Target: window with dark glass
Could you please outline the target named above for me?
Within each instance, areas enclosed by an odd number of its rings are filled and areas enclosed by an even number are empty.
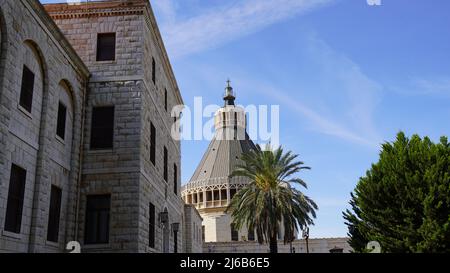
[[[49,216],[48,221],[47,240],[53,242],[58,242],[59,231],[60,221],[61,201],[62,191],[61,189],[53,185],[51,187],[50,199]]]
[[[156,83],[156,63],[154,58],[152,56],[152,80],[155,85]]]
[[[33,93],[35,77],[34,73],[26,66],[24,65],[23,69],[22,80],[21,91],[20,95],[19,104],[22,107],[27,111],[31,113],[32,107]]]
[[[167,183],[168,179],[168,151],[166,147],[164,147],[164,179]]]
[[[255,235],[254,230],[249,230],[248,233],[248,240],[250,241],[254,241],[255,239]]]
[[[202,240],[204,243],[205,239],[205,226],[202,226]]]
[[[114,106],[109,106],[107,107],[94,107],[92,111],[91,137],[91,149],[113,149],[114,127]]]
[[[149,209],[149,245],[151,248],[155,248],[155,206],[151,203],[150,202]]]
[[[116,46],[116,34],[114,33],[100,33],[102,34],[98,34],[97,47],[97,61],[111,61],[115,60]]]
[[[60,102],[59,101],[57,120],[57,136],[64,140],[65,138],[66,121],[67,109],[65,105]]]
[[[239,240],[238,236],[239,238],[238,230],[236,229],[234,224],[231,224],[231,237],[232,241],[237,241]]]
[[[14,164],[12,164],[10,175],[9,191],[8,192],[7,206],[5,220],[5,230],[11,232],[16,233],[20,233],[21,229],[22,216],[23,212],[23,208],[24,196],[26,180],[26,171],[20,167]]]
[[[150,141],[150,161],[151,161],[154,166],[156,163],[155,158],[156,160],[156,129],[153,123],[151,123]]]
[[[174,164],[174,194],[177,195],[178,193],[178,168],[176,164]]]
[[[176,230],[173,231],[174,235],[173,235],[174,237],[174,253],[178,253],[178,231]]]
[[[110,195],[88,195],[87,198],[86,210],[85,229],[85,244],[105,244],[109,242],[109,233],[110,211],[110,205],[111,199]]]
[[[167,89],[165,89],[164,98],[164,105],[166,112],[168,109],[168,96]]]

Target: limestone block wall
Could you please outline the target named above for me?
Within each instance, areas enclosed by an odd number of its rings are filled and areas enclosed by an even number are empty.
[[[258,242],[241,241],[239,242],[217,242],[205,243],[203,251],[205,253],[269,253],[269,245],[267,244],[260,245]],[[330,253],[330,249],[338,248],[342,249],[343,253],[349,253],[353,250],[348,243],[348,238],[320,238],[318,239],[309,239],[308,242],[309,253]],[[305,240],[295,240],[292,244],[293,249],[295,249],[295,253],[307,253],[307,245]],[[283,241],[278,241],[278,253],[291,253],[291,247],[289,243],[285,245]]]
[[[184,233],[185,247],[183,251],[186,253],[201,253],[203,250],[202,227],[202,219],[200,215],[193,205],[185,205],[184,208],[185,228]]]
[[[0,0],[0,7],[0,146],[0,252],[62,252],[70,235],[70,228],[74,220],[74,213],[70,210],[75,198],[70,193],[75,191],[79,171],[81,128],[85,87],[89,72],[52,21],[42,8],[38,1],[30,0],[13,1],[9,0]],[[12,163],[26,170],[25,192],[20,233],[12,233],[4,230],[11,168]],[[58,243],[47,242],[47,231],[50,195],[50,191],[52,184],[62,189],[61,212]],[[23,68],[25,64],[35,75],[31,113],[19,105]],[[56,137],[56,125],[59,100],[68,105],[66,129],[64,141]]]
[[[171,136],[173,121],[170,109],[175,105],[183,103],[149,3],[143,0],[133,0],[123,4],[119,2],[99,2],[87,3],[90,13],[84,13],[83,7],[60,4],[45,7],[92,72],[92,76],[89,83],[89,95],[87,99],[83,170],[82,199],[80,200],[78,238],[83,239],[83,226],[86,194],[109,193],[112,199],[111,203],[110,244],[102,246],[82,246],[90,251],[174,252],[175,240],[171,224],[182,223],[183,205],[180,195],[181,162],[179,141],[174,141]],[[106,151],[91,151],[89,147],[91,115],[93,106],[115,106],[114,131],[114,148]],[[116,55],[114,61],[96,62],[98,33],[116,33]],[[155,249],[149,247],[149,203],[155,204],[157,220],[156,227]],[[156,164],[150,163],[150,133],[151,123],[156,127]],[[169,227],[164,228],[159,221],[159,214],[167,210],[169,217]],[[168,151],[168,179],[164,181],[164,146]],[[179,225],[178,252],[183,250],[183,226]],[[154,74],[152,60],[156,61]]]
[[[201,215],[203,219],[203,226],[205,226],[205,242],[232,242],[231,231],[231,227],[232,219],[231,214],[227,213],[220,209],[216,210],[201,210]],[[248,240],[248,230],[246,227],[242,227],[238,232],[238,241],[244,241]],[[279,234],[279,238],[283,238],[284,231],[280,230]],[[256,237],[256,231],[255,233],[255,239]]]

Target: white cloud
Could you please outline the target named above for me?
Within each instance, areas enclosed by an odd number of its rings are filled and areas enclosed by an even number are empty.
[[[188,18],[180,21],[174,20],[175,16],[175,8],[173,0],[161,0],[153,2],[155,7],[162,14],[163,22],[160,23],[167,49],[171,57],[174,58],[197,52],[226,43],[230,42],[238,38],[249,34],[268,26],[306,12],[323,5],[333,0],[254,0],[238,1],[235,5],[224,7],[217,7],[209,10],[199,15]]]

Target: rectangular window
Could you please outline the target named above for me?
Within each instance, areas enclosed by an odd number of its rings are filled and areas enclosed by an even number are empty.
[[[178,253],[178,231],[174,230],[174,253]]]
[[[66,120],[67,109],[65,105],[60,102],[59,103],[58,109],[57,124],[57,136],[64,140],[65,138]]]
[[[151,161],[154,166],[156,163],[155,158],[156,160],[156,129],[152,122],[151,124],[150,141],[150,161]]]
[[[109,241],[109,231],[110,213],[110,209],[111,195],[92,195],[87,197],[86,211],[85,228],[85,244],[107,244]]]
[[[202,226],[202,241],[205,242],[205,226]]]
[[[166,113],[168,109],[168,96],[167,89],[165,89],[164,100],[164,102]]]
[[[255,241],[255,235],[254,230],[249,230],[248,233],[248,240],[251,241]]]
[[[47,240],[53,242],[58,242],[59,230],[60,218],[61,202],[62,190],[56,186],[52,185],[51,188],[50,200],[49,215],[48,221]]]
[[[154,58],[152,56],[152,80],[155,85],[156,83],[156,63]]]
[[[149,247],[154,248],[155,248],[155,221],[156,217],[155,212],[155,206],[151,203],[150,202],[149,209]]]
[[[97,61],[111,61],[115,60],[116,46],[116,34],[114,33],[100,33],[102,34],[98,34],[97,41]]]
[[[174,164],[174,194],[177,195],[178,193],[178,168],[176,164]]]
[[[22,80],[21,90],[19,103],[21,107],[22,107],[27,111],[31,113],[32,107],[33,93],[35,77],[34,73],[26,66],[24,65],[23,69]]]
[[[25,170],[14,164],[12,164],[10,176],[10,181],[8,194],[7,205],[5,220],[5,230],[11,232],[16,233],[20,233],[21,229],[21,225],[23,210],[24,194],[25,190],[26,178],[26,170]]]
[[[91,137],[91,149],[113,149],[114,129],[114,106],[110,106],[108,107],[94,107],[92,111]]]
[[[168,151],[166,147],[164,147],[164,179],[167,183],[168,179]]]
[[[239,235],[237,230],[236,229],[234,224],[231,224],[231,240],[234,241],[239,241]]]

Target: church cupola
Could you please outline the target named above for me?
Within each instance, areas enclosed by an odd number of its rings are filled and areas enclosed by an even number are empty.
[[[227,82],[227,87],[225,88],[225,92],[224,96],[225,106],[230,105],[230,106],[234,106],[235,104],[235,97],[233,89],[230,84],[231,83],[229,79]]]

